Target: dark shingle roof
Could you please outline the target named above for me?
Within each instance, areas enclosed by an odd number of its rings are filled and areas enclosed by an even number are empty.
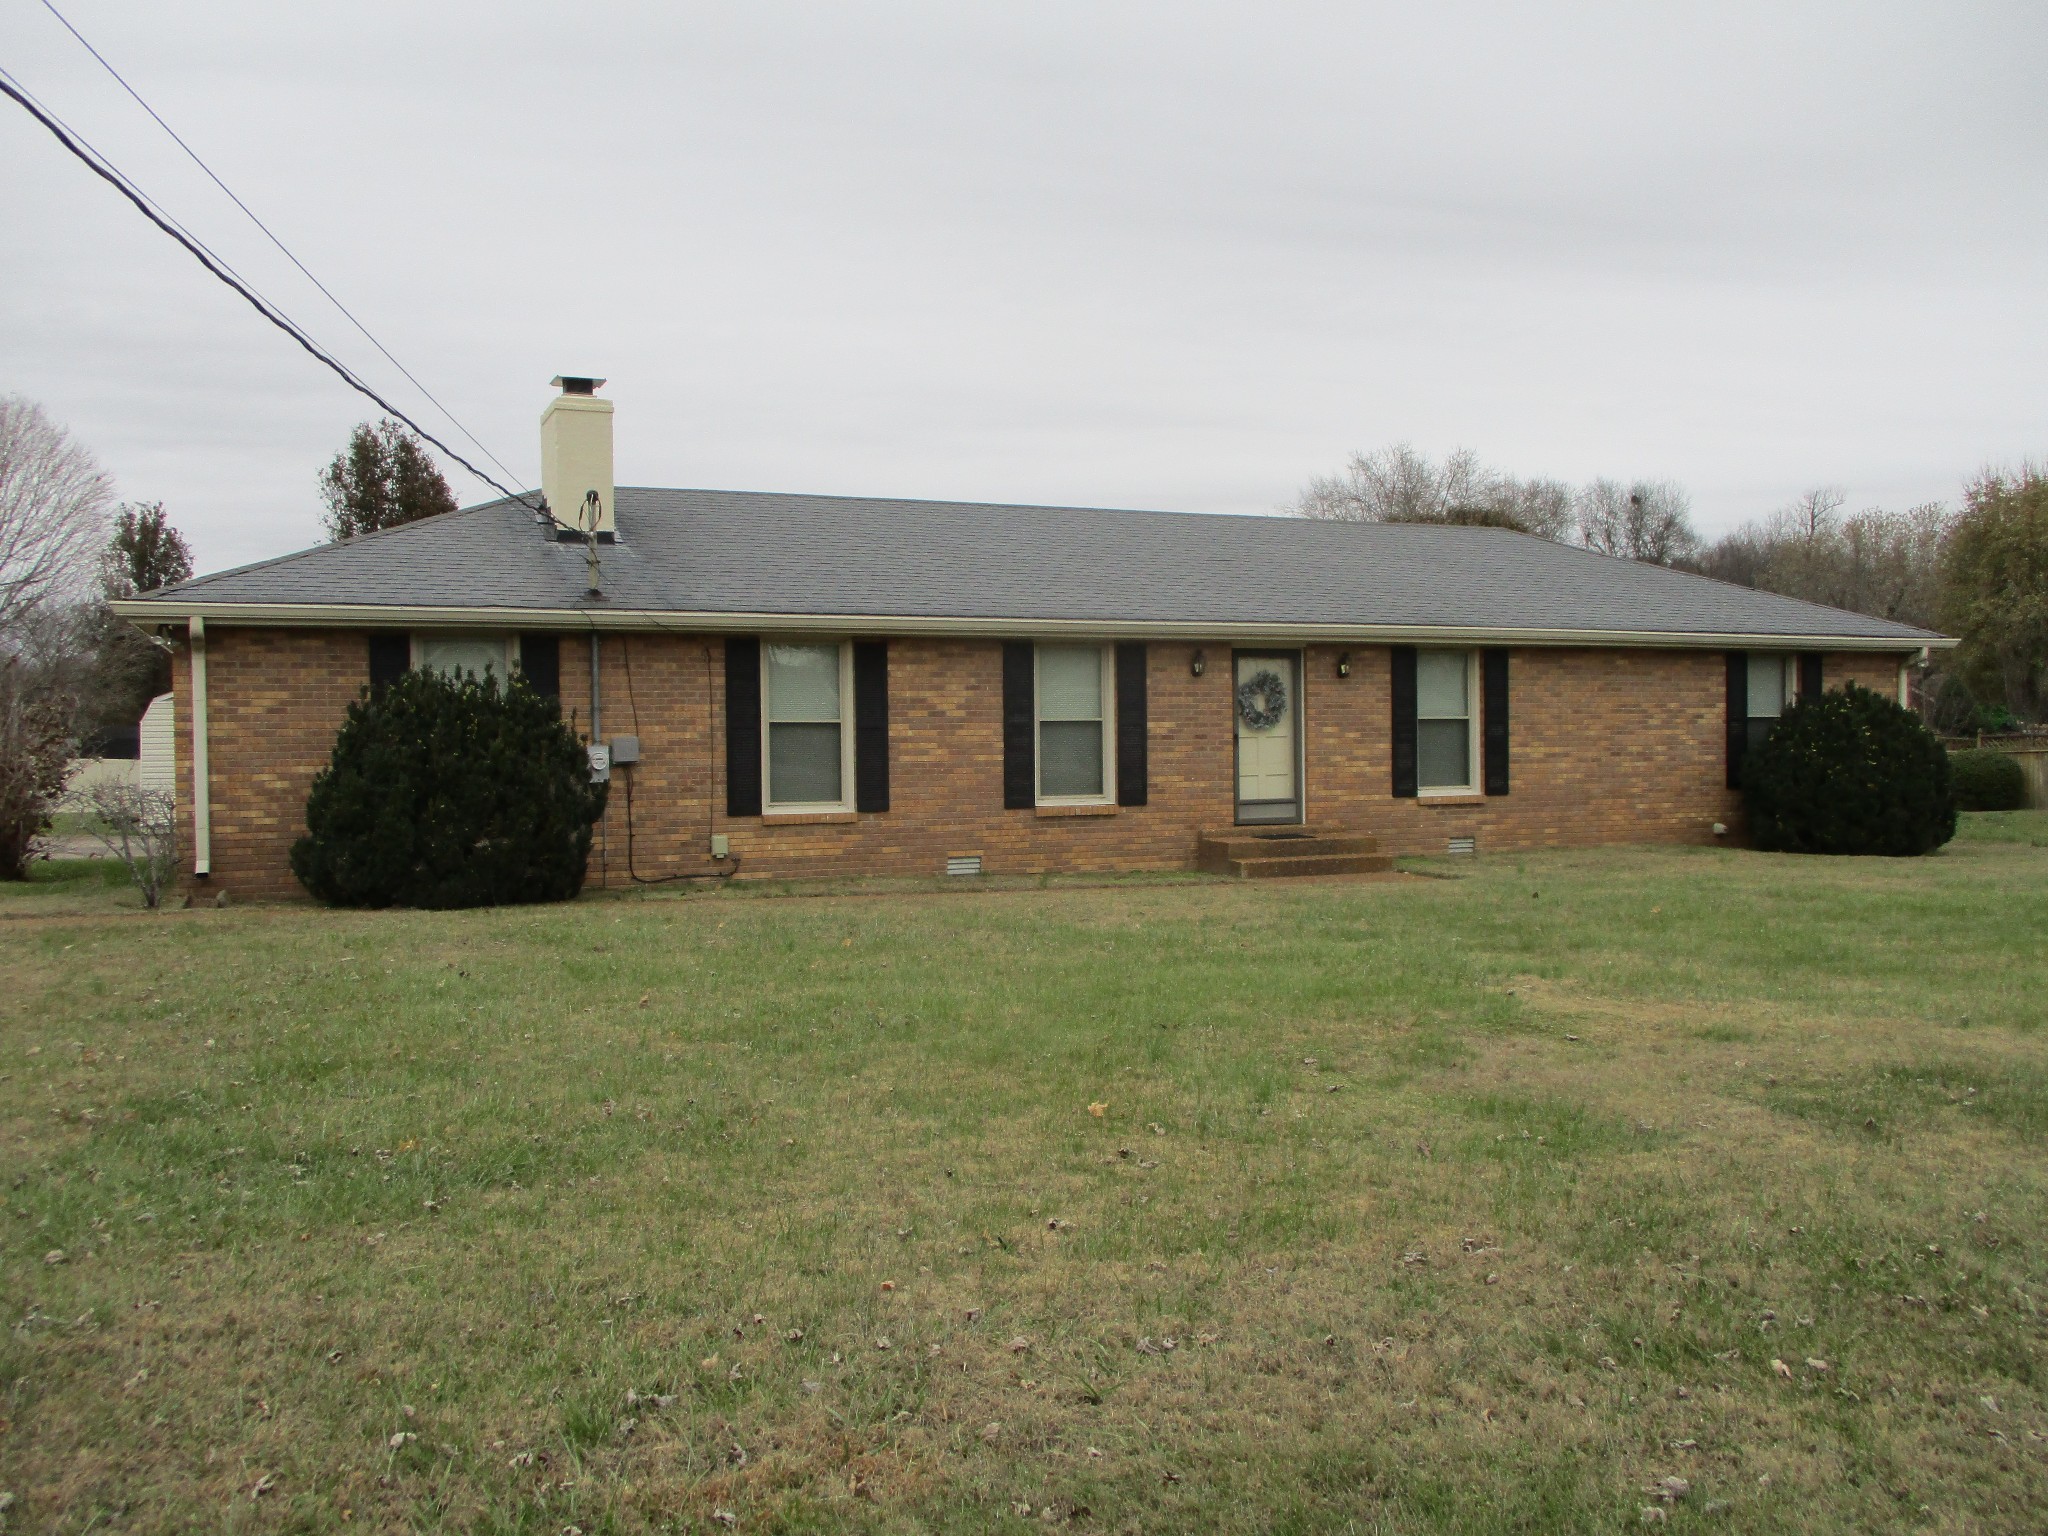
[[[999,632],[1004,621],[1076,621],[1114,625],[1491,630],[1686,636],[1792,636],[1922,645],[1938,638],[1916,628],[1488,528],[1324,522],[1299,519],[622,487],[617,492],[618,543],[603,550],[604,611],[975,620]],[[182,584],[138,603],[222,616],[238,605],[304,605],[590,613],[582,548],[548,541],[527,509],[504,500]]]

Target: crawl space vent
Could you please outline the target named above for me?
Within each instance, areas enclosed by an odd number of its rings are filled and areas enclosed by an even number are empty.
[[[947,856],[945,873],[949,876],[978,876],[982,874],[982,857],[979,853]]]
[[[1474,854],[1476,850],[1476,838],[1472,836],[1463,836],[1449,838],[1447,850],[1449,854]]]

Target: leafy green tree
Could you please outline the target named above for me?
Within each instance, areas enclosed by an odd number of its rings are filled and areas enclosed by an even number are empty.
[[[116,510],[113,529],[102,558],[102,585],[109,599],[127,598],[190,579],[194,569],[190,549],[182,534],[169,521],[162,501],[122,505]]]
[[[151,699],[172,689],[172,654],[100,603],[82,615],[80,656],[76,676],[79,712],[75,727],[82,755],[96,755],[113,734],[132,730]],[[190,578],[193,569],[189,547],[180,532],[169,523],[162,502],[120,505],[100,561],[102,595],[107,600],[124,599]]]
[[[340,906],[447,908],[563,900],[577,895],[585,877],[593,826],[604,810],[607,786],[591,783],[587,751],[554,706],[516,677],[503,691],[494,676],[451,679],[431,671],[414,671],[350,706],[327,768],[315,778],[306,808],[307,831],[289,854],[294,873],[315,897]]]
[[[1752,840],[1761,849],[1802,853],[1910,856],[1928,853],[1953,838],[1957,823],[1950,760],[1940,742],[1915,715],[1885,696],[1851,683],[1840,689],[1800,698],[1744,760],[1742,778]]]
[[[2048,471],[2028,464],[2015,475],[1985,473],[1967,490],[1964,508],[1943,543],[1941,621],[1963,641],[1959,659],[1963,674],[1980,700],[2002,698],[2009,709],[2027,718],[2040,720],[2048,684]]]
[[[320,490],[327,509],[326,529],[331,540],[340,541],[457,509],[455,495],[423,443],[401,424],[387,418],[374,425],[364,422],[355,427],[348,445],[320,474]]]

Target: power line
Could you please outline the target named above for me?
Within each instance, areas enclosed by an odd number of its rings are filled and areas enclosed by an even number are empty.
[[[320,346],[306,332],[240,278],[227,264],[155,207],[104,155],[92,148],[38,104],[4,69],[0,69],[0,92],[16,102],[50,132],[73,155],[131,202],[146,218],[185,249],[213,275],[241,296],[250,306],[348,384],[481,481],[512,500],[524,503],[529,492],[515,492],[483,471],[390,402]],[[568,527],[547,508],[543,498],[538,508],[558,526]]]
[[[202,171],[377,350],[485,456],[509,478],[519,478],[405,367],[278,237],[59,10],[51,0],[41,1],[53,16]]]

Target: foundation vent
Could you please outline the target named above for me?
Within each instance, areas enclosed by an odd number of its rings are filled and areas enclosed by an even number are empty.
[[[979,876],[983,873],[982,856],[978,853],[947,856],[945,871],[947,876]]]
[[[1472,836],[1452,837],[1448,840],[1447,852],[1454,855],[1476,853],[1476,838]]]

